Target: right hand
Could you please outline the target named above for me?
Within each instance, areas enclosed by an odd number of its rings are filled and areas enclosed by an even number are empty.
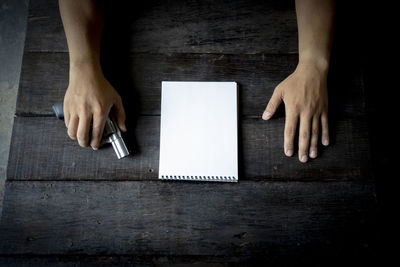
[[[78,140],[79,145],[83,147],[87,147],[90,139],[90,146],[96,151],[100,144],[106,120],[112,107],[119,128],[124,132],[126,131],[125,120],[125,113],[121,97],[103,75],[101,70],[87,65],[71,67],[69,85],[64,98],[63,110],[64,109],[65,124],[68,129],[68,134],[71,139]],[[89,134],[92,121],[92,126],[91,137]]]

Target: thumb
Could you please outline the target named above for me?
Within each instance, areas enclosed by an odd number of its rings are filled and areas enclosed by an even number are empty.
[[[118,97],[114,105],[114,110],[115,118],[119,128],[124,132],[127,130],[126,127],[125,123],[126,117],[125,112],[122,101],[121,97]]]
[[[274,91],[268,104],[262,116],[262,119],[265,120],[269,120],[274,114],[281,103],[282,102],[281,91],[278,86]]]

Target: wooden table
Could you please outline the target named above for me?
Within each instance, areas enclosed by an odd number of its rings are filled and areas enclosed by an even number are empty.
[[[96,151],[80,147],[68,138],[65,125],[54,117],[51,105],[63,99],[68,82],[68,51],[56,1],[36,0],[30,3],[27,33],[5,190],[4,206],[0,228],[0,264],[18,264],[27,263],[39,266],[84,263],[88,264],[209,263],[254,263],[261,260],[265,263],[318,263],[322,265],[341,262],[349,257],[357,262],[362,258],[367,262],[375,253],[376,203],[366,117],[362,68],[344,52],[340,31],[337,35],[329,77],[331,146],[320,149],[320,157],[302,165],[296,157],[288,158],[283,153],[284,110],[280,110],[276,118],[268,122],[262,120],[261,115],[276,85],[294,70],[297,62],[297,28],[293,1],[147,1],[146,6],[121,5],[107,7],[102,61],[105,74],[122,96],[128,114],[128,133],[124,136],[134,155],[119,161],[110,146]],[[160,88],[162,80],[237,81],[240,87],[240,117],[239,138],[240,170],[239,183],[185,182],[167,182],[158,180],[160,108]],[[339,30],[347,31],[338,20]]]

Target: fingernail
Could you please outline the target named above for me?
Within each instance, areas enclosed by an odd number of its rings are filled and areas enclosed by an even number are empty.
[[[270,112],[266,111],[265,111],[262,116],[263,119],[266,120],[270,118],[271,114]]]
[[[128,131],[127,130],[125,125],[122,125],[121,130],[124,132]]]
[[[329,143],[328,139],[323,139],[322,143],[324,144],[322,145],[328,146],[329,144]]]
[[[293,154],[293,150],[289,149],[287,150],[286,151],[286,155],[288,156],[292,156]]]
[[[301,162],[305,163],[306,161],[307,163],[307,156],[306,155],[302,155],[301,158]]]
[[[92,147],[93,150],[98,150],[98,148],[93,146]]]
[[[310,157],[313,158],[315,158],[317,155],[316,151],[314,150],[313,149],[310,153]]]

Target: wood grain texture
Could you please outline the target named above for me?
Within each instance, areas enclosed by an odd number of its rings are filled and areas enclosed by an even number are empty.
[[[282,267],[299,266],[318,266],[333,267],[343,265],[350,265],[355,266],[359,265],[366,266],[376,266],[381,263],[376,255],[366,249],[363,253],[349,249],[346,252],[345,249],[338,253],[333,251],[320,253],[325,248],[316,250],[320,254],[314,255],[308,250],[301,249],[301,255],[293,255],[287,256],[280,254],[267,252],[254,255],[238,256],[208,255],[119,255],[112,254],[104,255],[4,255],[0,255],[0,266],[39,267],[45,267],[49,266],[54,267],[87,266],[181,266],[211,266],[215,267],[232,266],[278,266]]]
[[[355,42],[352,11],[338,19],[339,38],[335,39],[329,78],[329,91],[331,146],[320,150],[320,157],[305,164],[300,164],[296,156],[288,159],[283,153],[284,109],[280,109],[275,119],[265,123],[260,117],[275,87],[295,69],[297,62],[297,32],[294,1],[226,0],[148,1],[140,6],[106,1],[106,22],[102,50],[102,65],[106,76],[123,97],[128,116],[128,132],[124,137],[134,155],[119,161],[110,146],[94,151],[89,148],[81,148],[67,136],[64,123],[53,117],[51,105],[61,100],[68,85],[68,56],[66,43],[56,1],[48,0],[30,0],[29,21],[7,175],[3,213],[0,225],[0,265],[23,266],[72,266],[87,265],[98,266],[191,264],[225,266],[229,263],[240,266],[260,264],[278,266],[339,266],[371,263],[376,251],[376,203],[371,164],[362,72],[357,64],[359,42]],[[239,105],[239,184],[230,184],[199,182],[158,182],[160,90],[162,80],[190,80],[237,81],[240,87]]]
[[[217,0],[197,1],[157,1],[150,0],[145,2],[125,1],[112,2],[104,1],[105,9],[105,38],[127,48],[133,52],[172,53],[251,53],[297,53],[297,29],[294,2],[289,0],[281,1],[240,0],[236,1]],[[30,3],[29,22],[26,40],[26,51],[45,52],[51,51],[56,52],[67,51],[67,45],[59,13],[57,1],[47,0],[35,0]]]
[[[136,182],[7,182],[3,217],[0,228],[0,253],[8,255],[35,254],[44,255],[79,254],[88,255],[210,255],[232,257],[255,255],[266,257],[273,255],[301,257],[303,252],[322,257],[327,255],[361,253],[369,254],[374,244],[374,214],[375,200],[373,186],[354,182],[290,182],[241,182],[237,184],[222,184],[190,182]]]
[[[158,175],[159,143],[159,116],[139,116],[136,125],[128,125],[128,133],[124,136],[129,148],[133,150],[133,156],[119,160],[110,146],[94,151],[90,148],[80,148],[76,142],[69,139],[63,122],[51,117],[19,117],[15,118],[13,135],[9,160],[7,176],[9,180],[156,180]],[[362,117],[352,120],[340,120],[332,123],[334,142],[331,146],[326,148],[320,147],[320,157],[305,164],[301,164],[297,158],[297,152],[293,158],[287,158],[283,153],[283,139],[284,117],[267,122],[260,119],[242,118],[239,130],[239,180],[296,180],[301,181],[314,180],[318,181],[335,180],[362,180],[371,181],[368,138],[366,131],[366,127]]]
[[[290,74],[294,71],[297,63],[297,55],[235,55],[213,54],[148,54],[144,53],[121,55],[110,53],[105,56],[103,66],[106,76],[114,86],[121,94],[129,115],[133,113],[148,115],[160,115],[161,80],[202,81],[235,81],[239,83],[240,114],[248,116],[261,116],[275,87]],[[24,57],[16,111],[17,116],[32,115],[53,115],[52,104],[62,100],[68,85],[68,55],[64,53],[26,53]],[[333,61],[329,77],[329,88],[330,112],[332,116],[342,118],[365,115],[365,103],[364,90],[361,71],[351,64],[351,60],[345,60],[339,57]]]

